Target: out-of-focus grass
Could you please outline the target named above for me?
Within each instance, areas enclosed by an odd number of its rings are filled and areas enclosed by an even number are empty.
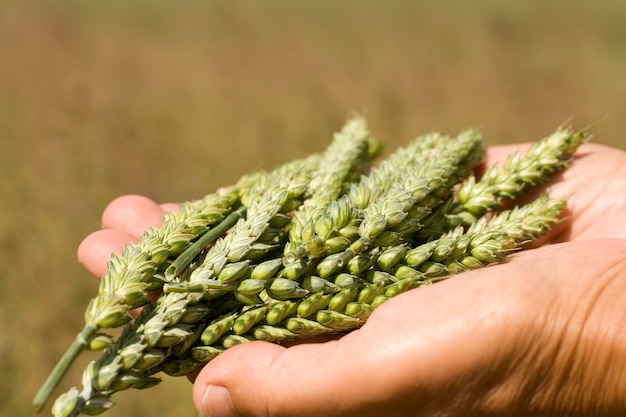
[[[323,149],[352,110],[364,113],[373,131],[391,150],[423,132],[439,129],[454,133],[463,128],[479,126],[490,144],[537,140],[571,117],[576,128],[604,119],[595,129],[595,141],[626,149],[626,31],[621,20],[626,12],[624,1],[495,2],[490,0],[437,2],[376,1],[340,2],[241,1],[190,3],[139,0],[99,2],[6,1],[0,5],[0,262],[0,415],[32,416],[29,400],[82,324],[82,313],[98,284],[75,261],[75,251],[82,237],[99,227],[99,216],[108,201],[124,193],[141,193],[160,201],[194,200],[245,173]],[[172,416],[193,415],[188,381],[168,378],[162,386],[143,392],[121,393],[109,416],[146,415]],[[70,373],[61,388],[78,382],[87,354]]]

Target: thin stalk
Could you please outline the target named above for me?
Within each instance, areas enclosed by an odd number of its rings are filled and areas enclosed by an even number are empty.
[[[34,397],[33,404],[37,413],[41,411],[48,400],[52,392],[56,387],[67,371],[72,363],[76,358],[86,347],[89,341],[97,331],[97,327],[91,324],[87,324],[72,343],[58,362],[42,386]]]
[[[197,256],[206,246],[225,234],[227,230],[234,226],[245,213],[248,207],[242,206],[229,215],[219,224],[204,234],[193,244],[184,251],[167,269],[165,273],[167,280],[171,280],[180,274]]]

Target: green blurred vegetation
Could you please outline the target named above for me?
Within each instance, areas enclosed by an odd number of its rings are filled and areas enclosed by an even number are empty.
[[[447,1],[256,1],[183,2],[134,0],[101,2],[5,1],[0,4],[0,199],[3,209],[0,218],[0,336],[0,415],[32,416],[31,397],[82,324],[82,313],[98,285],[76,262],[75,251],[82,238],[99,227],[100,213],[110,200],[125,193],[145,194],[158,201],[178,201],[198,198],[252,170],[271,166],[325,148],[332,134],[354,110],[364,114],[389,151],[434,128],[453,133],[467,127],[480,127],[490,145],[539,139],[570,118],[575,128],[601,121],[594,129],[596,142],[626,148],[626,28],[623,24],[625,1]],[[144,415],[172,416],[195,415],[190,400],[191,385],[185,380],[168,378],[159,388],[117,395],[118,404],[107,416]],[[62,390],[78,382],[87,354],[63,381]]]

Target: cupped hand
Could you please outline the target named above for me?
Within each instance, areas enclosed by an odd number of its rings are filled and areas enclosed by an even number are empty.
[[[194,402],[201,416],[461,416],[624,415],[626,411],[626,278],[626,214],[626,153],[591,143],[580,147],[573,165],[547,190],[555,198],[567,197],[567,220],[556,226],[544,242],[556,244],[525,251],[510,262],[462,274],[433,286],[423,287],[395,297],[377,309],[362,328],[331,342],[302,344],[288,348],[259,341],[231,348],[208,364],[195,379]],[[79,259],[95,276],[103,275],[110,253],[120,251],[127,242],[136,240],[148,226],[158,226],[165,211],[176,205],[161,206],[143,197],[129,196],[113,201],[103,213],[103,229],[88,236],[79,247]],[[501,160],[516,148],[509,146],[488,149],[488,164]]]

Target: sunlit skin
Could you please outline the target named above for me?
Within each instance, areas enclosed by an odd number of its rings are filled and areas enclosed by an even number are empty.
[[[546,190],[554,197],[568,197],[566,218],[539,245],[516,255],[509,262],[455,276],[433,286],[419,288],[396,297],[379,307],[362,328],[336,340],[286,347],[258,341],[231,348],[205,366],[194,381],[193,401],[201,416],[223,417],[240,416],[525,416],[626,416],[626,152],[588,143],[577,151],[575,163]],[[103,276],[111,252],[120,252],[127,242],[134,242],[148,226],[158,226],[165,210],[177,210],[177,204],[158,204],[142,196],[124,196],[112,202],[103,212],[102,229],[87,236],[78,249],[78,259],[94,276]],[[495,147],[488,149],[487,165],[501,160],[507,155],[528,145]]]

